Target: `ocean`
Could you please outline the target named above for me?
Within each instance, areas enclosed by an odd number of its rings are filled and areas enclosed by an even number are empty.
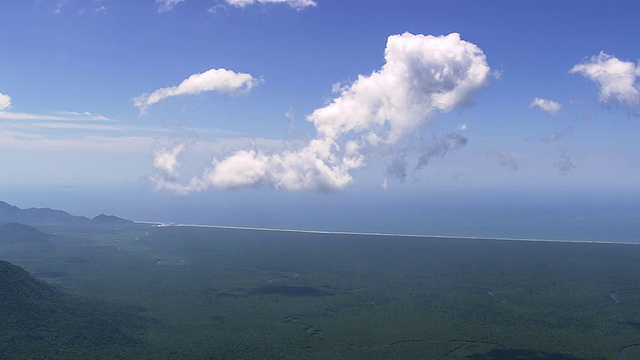
[[[110,214],[133,220],[170,223],[305,230],[446,236],[484,237],[621,242],[640,242],[640,194],[625,192],[600,193],[583,191],[567,192],[507,192],[489,191],[439,192],[389,191],[376,190],[329,193],[290,192],[263,189],[254,189],[231,191],[213,191],[183,196],[153,191],[143,187],[88,186],[84,187],[4,187],[0,193],[0,199],[21,208],[44,207],[64,210],[72,214],[92,217],[102,213]]]

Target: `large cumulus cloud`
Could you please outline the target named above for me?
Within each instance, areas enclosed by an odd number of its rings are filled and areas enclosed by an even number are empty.
[[[351,84],[340,89],[338,96],[325,106],[312,112],[306,119],[316,127],[317,136],[302,148],[268,155],[255,149],[239,151],[223,159],[215,159],[210,169],[200,176],[192,178],[185,186],[168,181],[169,176],[155,182],[158,188],[172,189],[179,185],[182,192],[203,190],[211,186],[229,188],[269,184],[279,189],[298,190],[302,189],[323,190],[342,189],[353,181],[352,170],[366,165],[367,155],[380,149],[388,149],[430,124],[433,115],[439,112],[446,112],[467,103],[471,94],[487,83],[490,70],[485,56],[479,47],[461,39],[457,32],[446,36],[429,36],[406,33],[388,37],[385,53],[385,63],[382,68],[368,75],[361,75]],[[464,145],[465,141],[452,148]],[[173,175],[165,170],[166,175]]]

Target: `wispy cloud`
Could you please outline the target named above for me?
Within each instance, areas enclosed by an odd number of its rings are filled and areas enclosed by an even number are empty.
[[[8,95],[1,93],[0,94],[0,111],[2,111],[9,108],[11,105],[11,97]]]
[[[86,124],[78,123],[56,122],[47,122],[45,123],[37,123],[33,124],[33,126],[42,128],[53,129],[83,130],[102,131],[122,131],[126,130],[122,127],[102,124]]]
[[[184,134],[180,129],[146,128],[114,127],[114,133],[104,133],[99,124],[95,128],[89,123],[85,129],[80,123],[78,132],[61,131],[57,132],[48,130],[49,124],[30,123],[0,127],[0,149],[35,149],[44,151],[55,150],[97,152],[137,153],[142,156],[148,156],[151,149],[158,149],[153,151],[154,157],[162,154],[163,149],[170,152],[177,146],[181,146],[182,150],[176,151],[173,157],[177,159],[188,143],[194,153],[201,154],[223,154],[228,153],[228,149],[242,147],[250,141],[247,137],[241,136],[210,137],[206,139],[199,136],[194,137],[190,140],[176,140],[177,138],[184,139]],[[283,148],[282,142],[278,140],[260,139],[252,139],[264,147],[278,151]],[[159,165],[159,169],[166,171],[169,163],[164,160],[165,167]],[[158,145],[168,141],[169,145]]]
[[[394,177],[398,179],[402,182],[404,182],[408,175],[408,171],[407,152],[402,152],[397,154],[396,154],[389,164],[387,166],[387,173],[390,177]],[[388,185],[387,179],[385,179],[383,184],[383,188],[386,189]]]
[[[12,100],[10,96],[5,94],[0,93],[0,120],[20,120],[51,121],[85,121],[89,120],[94,121],[110,121],[111,119],[101,115],[88,112],[60,111],[54,114],[37,114],[18,112],[6,111],[12,106]]]
[[[87,112],[73,112],[65,111],[59,112],[55,115],[37,114],[4,111],[0,111],[0,119],[5,120],[14,120],[37,121],[110,121],[110,119],[101,115],[94,114]]]
[[[182,193],[204,190],[212,186],[228,188],[269,184],[276,188],[292,190],[310,189],[323,191],[341,189],[352,182],[351,170],[364,166],[367,156],[381,149],[385,151],[396,144],[411,137],[421,129],[430,126],[432,117],[438,112],[446,112],[468,103],[470,95],[487,83],[490,71],[482,50],[474,44],[461,40],[459,34],[436,37],[406,34],[389,36],[385,53],[386,62],[382,68],[367,76],[362,74],[350,86],[342,86],[337,97],[329,104],[312,112],[306,119],[316,127],[317,136],[301,149],[268,154],[255,149],[241,150],[221,160],[214,160],[211,168],[184,184],[178,184],[167,178],[156,179],[157,186]],[[464,141],[455,137],[454,144],[435,154],[463,145]]]
[[[564,176],[570,173],[571,172],[576,168],[571,160],[565,153],[560,156],[560,160],[554,163],[554,166],[558,172],[559,173]]]
[[[495,152],[488,155],[495,157],[500,165],[505,168],[512,171],[518,171],[520,166],[519,165],[519,160],[521,157],[519,154],[510,152]]]
[[[457,133],[449,133],[438,139],[435,139],[425,144],[421,150],[416,167],[416,169],[420,169],[427,165],[433,158],[443,157],[448,153],[459,149],[466,145],[469,139]]]
[[[34,114],[24,113],[10,112],[0,111],[0,119],[7,120],[54,120],[58,121],[59,120],[69,120],[63,116],[50,115],[46,115]]]
[[[243,8],[250,5],[259,4],[282,3],[288,5],[293,8],[298,10],[309,7],[313,7],[317,6],[317,2],[313,0],[225,0],[227,4],[233,6]]]
[[[32,132],[10,131],[0,130],[0,148],[5,149],[26,149],[49,150],[106,152],[127,153],[137,153],[146,154],[157,141],[155,137],[135,136],[120,136],[116,137],[108,136],[86,136],[66,137],[52,136],[49,134],[36,134]]]
[[[394,156],[387,168],[387,175],[398,179],[403,182],[410,173],[414,174],[429,164],[434,159],[443,157],[450,152],[458,150],[465,146],[469,139],[457,133],[449,133],[439,137],[434,136],[429,140],[421,139],[419,146],[410,146],[405,149]]]
[[[80,120],[66,121],[58,119],[52,121],[46,120],[32,121],[7,122],[3,123],[0,129],[7,131],[12,130],[16,130],[15,134],[20,134],[19,138],[30,138],[32,135],[36,137],[45,136],[54,140],[63,136],[67,132],[52,132],[46,130],[80,130],[74,133],[78,136],[85,136],[94,132],[117,132],[121,136],[143,136],[158,137],[195,136],[199,138],[219,141],[227,139],[240,138],[246,138],[246,134],[239,132],[211,128],[207,128],[152,126],[138,126],[124,125],[120,122],[113,120],[106,122],[100,122],[85,120]]]
[[[291,106],[285,113],[285,117],[288,121],[288,122],[285,134],[287,136],[291,135],[295,131],[296,121],[295,115]]]
[[[109,9],[107,7],[103,5],[99,5],[91,12],[95,14],[105,12]]]
[[[110,121],[112,120],[107,117],[103,116],[99,114],[96,114],[89,112],[61,111],[57,112],[70,118],[74,118],[86,120],[106,121]]]
[[[160,13],[167,12],[173,10],[173,8],[177,5],[182,2],[184,2],[184,0],[157,0],[154,2],[158,5],[157,12]]]
[[[570,134],[574,130],[574,126],[573,125],[569,125],[566,129],[558,131],[555,131],[549,134],[545,137],[541,139],[543,141],[548,143],[550,142],[554,142]]]
[[[145,114],[148,108],[152,105],[166,98],[181,95],[193,95],[208,91],[214,91],[223,94],[238,95],[247,93],[256,85],[263,80],[260,78],[254,78],[252,75],[244,73],[237,73],[233,71],[224,69],[212,69],[205,72],[192,75],[183,81],[177,86],[158,89],[151,93],[145,93],[133,99],[134,103],[140,110],[140,114]]]
[[[530,109],[531,108],[537,107],[546,112],[554,116],[556,116],[560,112],[562,108],[561,104],[552,100],[545,99],[541,98],[535,98],[529,105]]]
[[[600,54],[591,57],[576,65],[570,69],[570,73],[578,73],[597,83],[599,87],[599,98],[601,103],[606,106],[610,106],[617,103],[629,106],[637,115],[640,104],[640,86],[637,80],[640,75],[640,67],[631,62],[625,62],[611,55],[601,52]]]
[[[56,3],[55,9],[53,11],[54,14],[59,14],[61,13],[63,8],[67,2],[67,0],[58,0]]]

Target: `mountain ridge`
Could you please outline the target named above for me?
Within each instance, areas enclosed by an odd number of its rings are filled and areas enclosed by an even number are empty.
[[[91,219],[87,217],[72,215],[65,211],[48,208],[38,208],[32,207],[27,209],[23,209],[0,200],[0,225],[10,223],[18,223],[40,228],[44,227],[50,230],[54,226],[119,226],[134,225],[136,222],[111,215],[101,214]]]

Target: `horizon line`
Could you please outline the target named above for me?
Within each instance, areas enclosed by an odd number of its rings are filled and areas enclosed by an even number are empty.
[[[447,235],[409,234],[366,232],[336,231],[320,230],[296,229],[271,228],[261,227],[238,226],[218,225],[190,224],[176,224],[159,222],[143,221],[135,221],[135,223],[155,225],[158,227],[194,227],[220,229],[237,230],[267,231],[274,232],[285,232],[309,234],[340,235],[353,235],[366,236],[389,237],[401,237],[424,238],[474,240],[514,241],[529,242],[577,243],[596,244],[640,245],[640,242],[607,241],[603,240],[581,240],[559,239],[524,238],[502,237],[463,236]]]

